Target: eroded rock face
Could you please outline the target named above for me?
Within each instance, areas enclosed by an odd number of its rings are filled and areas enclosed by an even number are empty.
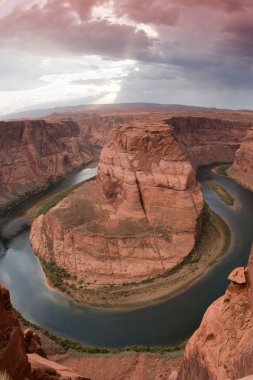
[[[16,317],[13,312],[10,300],[9,290],[0,285],[0,372],[7,372],[13,380],[18,380],[31,379],[31,367],[26,354],[23,333],[21,329],[18,321]]]
[[[238,170],[253,177],[253,127],[248,130],[246,135],[237,152],[236,153],[235,159],[233,163],[233,167]]]
[[[253,191],[253,126],[248,131],[238,150],[236,152],[235,158],[232,166],[227,173],[236,179],[244,185],[249,186]]]
[[[177,378],[179,380],[202,380],[206,379],[215,380],[230,380],[237,379],[253,374],[253,368],[252,356],[253,352],[253,309],[252,305],[253,273],[253,249],[252,249],[248,265],[245,272],[246,284],[242,279],[243,275],[241,267],[234,271],[233,270],[231,278],[233,281],[229,286],[225,294],[211,305],[206,312],[199,328],[191,338],[186,348],[183,364]]]
[[[130,125],[118,127],[111,131],[108,142],[101,153],[97,183],[91,182],[82,186],[61,202],[45,216],[40,216],[33,224],[30,237],[34,251],[41,257],[49,261],[54,261],[60,266],[76,276],[88,286],[99,286],[142,281],[166,272],[184,260],[193,249],[200,226],[203,207],[203,196],[195,177],[195,172],[182,150],[171,129],[160,121],[147,117],[143,119],[137,119]]]
[[[34,120],[32,121],[22,121],[0,122],[0,164],[1,168],[0,179],[0,207],[12,202],[30,192],[33,192],[40,188],[58,180],[59,178],[80,167],[84,164],[91,160],[92,156],[90,149],[81,141],[80,130],[76,123],[71,121],[61,122],[53,122],[41,120]]]
[[[15,315],[12,308],[9,291],[0,284],[0,373],[7,373],[11,380],[67,380],[89,380],[79,375],[76,372],[48,360],[44,357],[46,356],[41,347],[40,337],[30,329],[27,330],[23,333],[18,320]],[[28,351],[30,355],[26,355]]]
[[[244,137],[250,125],[249,123],[240,122],[228,120],[215,119],[203,117],[174,117],[167,121],[174,127],[177,136],[188,155],[192,163],[196,166],[219,162],[232,162],[234,159],[235,153]]]

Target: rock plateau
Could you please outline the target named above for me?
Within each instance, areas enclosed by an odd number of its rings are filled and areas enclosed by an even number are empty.
[[[47,213],[34,221],[30,236],[34,251],[43,259],[54,262],[75,276],[87,286],[93,287],[144,281],[169,271],[183,261],[193,249],[201,226],[201,217],[203,209],[203,196],[195,177],[195,171],[174,135],[172,129],[156,118],[148,117],[141,117],[126,125],[112,129],[108,141],[101,154],[97,181],[85,184]]]

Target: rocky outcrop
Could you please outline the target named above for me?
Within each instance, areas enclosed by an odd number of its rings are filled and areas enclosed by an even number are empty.
[[[88,380],[69,369],[59,365],[46,359],[45,354],[42,349],[39,336],[30,330],[26,330],[24,334],[16,317],[12,308],[9,291],[7,289],[0,285],[0,373],[5,373],[9,376],[11,380],[66,380]],[[26,355],[28,351],[30,354]],[[42,353],[44,357],[40,356]]]
[[[216,119],[203,117],[174,117],[166,121],[173,126],[177,137],[180,141],[192,163],[196,166],[219,162],[232,162],[234,159],[235,153],[244,137],[250,125],[249,123],[227,120]]]
[[[76,276],[80,282],[89,287],[137,282],[145,280],[166,272],[178,265],[187,257],[193,248],[200,228],[203,205],[203,196],[195,177],[195,171],[183,152],[171,129],[156,118],[147,117],[138,119],[130,124],[115,128],[111,131],[108,142],[101,153],[97,182],[90,182],[76,190],[47,214],[40,217],[33,223],[30,236],[34,251],[43,259],[54,262]]]
[[[177,378],[179,380],[202,380],[206,379],[211,380],[230,380],[237,379],[253,374],[253,367],[252,357],[253,349],[253,304],[252,300],[253,282],[253,249],[252,249],[248,265],[246,269],[242,268],[238,268],[232,272],[229,278],[232,281],[225,294],[211,305],[205,314],[199,329],[194,333],[186,347],[183,364]]]
[[[6,371],[13,380],[18,380],[31,379],[31,366],[26,355],[24,337],[18,321],[14,313],[11,305],[9,291],[0,285],[0,373]]]
[[[247,133],[239,148],[236,152],[235,158],[232,167],[228,169],[228,174],[240,182],[244,185],[250,187],[253,191],[253,126],[247,132]]]
[[[29,361],[32,367],[32,380],[91,380],[87,378],[79,375],[75,372],[66,367],[56,363],[57,362],[50,361],[36,354],[28,354]]]
[[[19,198],[46,186],[62,177],[91,160],[92,154],[90,150],[82,141],[79,128],[77,124],[71,121],[61,122],[54,122],[39,120],[32,121],[22,121],[0,122],[0,164],[1,168],[0,179],[0,207],[3,207]]]

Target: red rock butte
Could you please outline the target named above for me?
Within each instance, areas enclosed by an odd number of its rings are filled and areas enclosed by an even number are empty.
[[[30,237],[34,251],[42,258],[53,262],[83,280],[88,287],[137,282],[155,277],[168,271],[176,266],[186,258],[194,247],[201,224],[201,217],[203,209],[203,196],[199,185],[196,181],[195,171],[182,150],[180,144],[175,137],[172,128],[164,124],[162,119],[147,117],[137,118],[129,124],[112,129],[107,142],[101,154],[97,180],[84,184],[47,213],[36,219],[32,226]]]

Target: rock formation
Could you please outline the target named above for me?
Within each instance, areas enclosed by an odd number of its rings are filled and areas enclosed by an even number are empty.
[[[177,380],[201,380],[205,379],[212,380],[230,380],[237,379],[253,374],[253,363],[252,359],[253,347],[253,285],[253,249],[252,249],[247,268],[238,268],[232,272],[229,278],[232,281],[225,294],[210,306],[204,316],[201,325],[191,338],[186,348],[183,364],[178,375]]]
[[[59,365],[46,359],[43,351],[40,345],[40,339],[38,335],[29,330],[25,331],[25,337],[17,319],[13,311],[10,299],[10,295],[7,289],[0,285],[0,373],[5,373],[10,376],[10,380],[22,380],[26,379],[35,380],[88,380],[69,369]],[[34,352],[27,355],[26,350],[27,348],[29,352]],[[42,352],[44,357],[37,354]]]
[[[131,124],[115,128],[111,131],[108,142],[101,153],[97,183],[93,181],[82,186],[45,215],[41,216],[33,223],[30,236],[34,251],[43,259],[54,262],[76,276],[88,286],[101,286],[111,284],[119,284],[142,281],[164,273],[181,263],[189,254],[193,248],[200,228],[203,205],[203,197],[199,186],[196,182],[194,170],[173,134],[173,130],[155,117],[138,118]]]
[[[80,128],[81,134],[84,142],[90,144],[94,146],[103,147],[107,141],[108,135],[110,131],[113,127],[121,125],[130,121],[132,118],[131,114],[127,115],[128,114],[104,115],[95,115],[97,116],[91,115],[90,118],[87,114],[81,115],[83,114],[74,114],[70,116],[72,120],[77,123]]]
[[[196,166],[217,162],[232,162],[234,158],[236,150],[238,149],[250,125],[249,123],[227,120],[215,119],[203,117],[174,117],[166,121],[173,126],[177,137],[180,141],[192,163]]]
[[[0,164],[1,168],[0,179],[0,207],[3,207],[19,198],[37,190],[57,180],[91,160],[92,155],[86,144],[83,143],[80,134],[80,130],[76,123],[71,121],[65,122],[48,122],[41,120],[36,120],[32,121],[22,121],[0,122]]]
[[[253,126],[247,132],[245,137],[236,153],[234,161],[232,167],[228,170],[228,174],[233,177],[244,185],[249,186],[253,191]]]
[[[8,371],[7,372],[13,380],[18,380],[31,379],[31,367],[26,354],[25,347],[24,337],[18,321],[13,312],[11,304],[10,299],[9,291],[0,285],[0,372]]]

